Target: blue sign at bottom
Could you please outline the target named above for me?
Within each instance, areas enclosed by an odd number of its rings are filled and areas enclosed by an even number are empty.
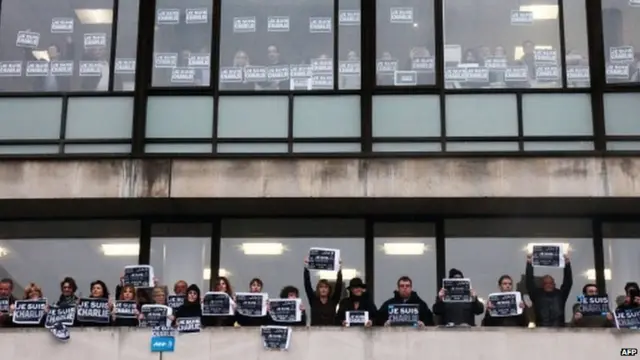
[[[161,337],[155,336],[151,338],[151,352],[174,352],[175,344],[175,337],[171,336],[172,337]]]

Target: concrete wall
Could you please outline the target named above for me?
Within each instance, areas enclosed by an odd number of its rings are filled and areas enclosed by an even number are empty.
[[[476,158],[426,159],[317,159],[193,160],[183,159],[161,160],[9,161],[0,162],[0,199],[139,198],[413,198],[452,198],[521,197],[528,198],[573,197],[603,198],[612,197],[638,197],[640,193],[640,158]]]
[[[429,329],[422,331],[411,329],[296,329],[293,334],[290,350],[286,352],[273,352],[262,350],[258,328],[208,330],[199,334],[179,335],[176,342],[176,352],[162,354],[162,360],[264,360],[279,359],[312,360],[402,360],[417,359],[478,360],[552,360],[589,359],[598,360],[619,358],[622,347],[640,347],[640,338],[637,333],[621,332],[614,330],[599,330],[488,329],[484,328],[466,329]],[[107,329],[72,329],[71,340],[67,343],[59,343],[45,329],[17,330],[0,330],[0,355],[3,360],[159,360],[160,355],[150,353],[150,332],[136,329]]]

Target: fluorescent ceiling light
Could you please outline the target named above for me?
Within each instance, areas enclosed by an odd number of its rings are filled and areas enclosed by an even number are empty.
[[[319,270],[321,271],[317,271],[316,276],[320,278],[321,279],[331,280],[335,281],[337,278],[337,271]],[[344,279],[352,279],[358,276],[358,273],[356,269],[342,269],[343,280]]]
[[[284,245],[281,243],[243,243],[241,247],[245,255],[281,255],[284,250]]]
[[[122,244],[101,244],[102,250],[105,256],[137,256],[139,253],[139,244],[135,244],[131,243],[129,244],[126,243]]]
[[[8,255],[9,252],[8,249],[1,247],[0,248],[0,257],[2,257]]]
[[[33,57],[38,60],[44,60],[48,61],[50,60],[49,55],[47,50],[33,50],[32,53]]]
[[[113,13],[112,9],[75,9],[75,13],[77,17],[82,24],[111,24],[113,19]]]
[[[596,273],[595,269],[589,269],[584,274],[587,278],[589,280],[595,281],[596,279]],[[611,269],[607,268],[604,270],[605,280],[612,280],[612,274]]]
[[[383,247],[385,254],[390,255],[421,255],[425,252],[427,248],[424,243],[384,243]]]
[[[559,10],[558,5],[524,5],[520,7],[520,11],[527,12],[532,12],[534,20],[553,20],[558,19]]]
[[[207,268],[203,269],[203,279],[206,280],[210,280],[211,278],[211,270],[210,268]],[[223,277],[228,277],[232,274],[225,269],[221,268],[219,271],[218,276]]]
[[[571,247],[569,243],[530,243],[522,249],[525,251],[530,254],[533,252],[533,246],[536,245],[562,245],[564,254],[566,254],[571,251]]]

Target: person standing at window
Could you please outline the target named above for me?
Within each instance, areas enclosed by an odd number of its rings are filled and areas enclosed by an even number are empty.
[[[175,318],[181,318],[202,317],[201,298],[201,294],[200,290],[198,286],[194,284],[187,287],[186,294],[185,303],[176,310]]]
[[[34,283],[31,283],[25,288],[23,300],[40,300],[44,298],[43,293],[41,287]],[[43,327],[46,320],[46,314],[48,311],[48,305],[45,309],[45,314],[40,321],[40,323],[31,325],[23,324],[17,324],[13,323],[11,316],[15,310],[15,304],[10,305],[10,310],[9,314],[11,322],[11,326],[24,327]]]
[[[542,280],[542,288],[538,288],[535,283],[532,261],[532,255],[528,254],[525,274],[527,290],[531,299],[535,313],[536,326],[541,327],[565,327],[565,306],[572,287],[572,271],[569,257],[565,254],[565,265],[563,282],[559,290],[556,286],[554,278],[549,275],[545,275]]]
[[[76,306],[79,298],[75,294],[77,290],[77,285],[74,279],[70,277],[65,277],[60,284],[61,294],[56,304],[56,305],[61,306]]]
[[[496,317],[492,317],[490,313],[491,309],[493,309],[493,305],[489,300],[487,303],[487,309],[481,325],[484,326],[516,327],[528,327],[528,322],[524,312],[520,315],[514,316]],[[498,284],[500,292],[513,292],[513,279],[508,275],[503,275],[498,279]],[[523,301],[518,306],[523,309],[526,307]]]
[[[255,317],[251,316],[245,316],[236,311],[236,321],[239,326],[259,326],[266,325],[268,321],[268,315]],[[255,278],[250,281],[249,292],[254,293],[258,293],[262,292],[263,284],[262,280],[258,278]]]
[[[400,304],[414,304],[418,305],[419,316],[419,320],[417,325],[421,327],[434,325],[433,318],[433,314],[426,303],[419,297],[417,293],[412,290],[412,280],[407,276],[401,276],[397,282],[397,290],[393,291],[395,296],[383,303],[377,313],[376,319],[378,324],[386,326],[390,325],[388,318],[390,306]]]
[[[269,325],[292,326],[307,326],[307,317],[304,305],[300,302],[300,309],[302,313],[301,321],[292,323],[286,322],[288,323],[280,322],[275,320],[269,316]],[[283,288],[280,293],[280,299],[299,299],[299,291],[295,286],[288,285]]]
[[[124,318],[116,317],[115,308],[112,317],[112,324],[115,326],[120,326],[135,327],[139,325],[138,318],[140,311],[140,305],[137,301],[136,289],[133,285],[127,284],[122,287],[119,298],[117,298],[121,301],[136,301],[136,309],[133,313],[137,316],[133,318]]]
[[[572,327],[583,327],[600,328],[604,327],[606,328],[614,326],[614,318],[612,312],[607,312],[605,316],[598,315],[592,316],[584,316],[581,311],[581,305],[577,303],[573,305],[573,315],[571,323]],[[587,284],[583,287],[582,292],[583,296],[598,296],[599,292],[596,284]]]
[[[113,305],[109,299],[110,294],[108,289],[105,283],[100,280],[96,280],[90,284],[90,294],[89,299],[104,299],[108,300],[109,314],[112,311]],[[110,325],[111,319],[109,317],[109,323],[80,322],[77,322],[77,324],[85,327],[96,326],[106,326]]]
[[[626,295],[623,303],[618,306],[616,310],[622,310],[640,308],[640,291],[637,282],[628,282],[625,286],[625,293]]]
[[[311,285],[310,274],[308,267],[308,258],[305,258],[304,263],[305,265],[303,274],[305,291],[309,302],[311,314],[311,326],[329,326],[335,324],[336,308],[340,301],[342,291],[343,281],[341,267],[338,269],[335,287],[332,292],[331,284],[325,279],[319,280],[314,291]]]
[[[234,326],[236,319],[235,315],[231,315],[227,316],[203,316],[201,324],[206,327],[227,326]],[[227,277],[218,277],[216,284],[213,291],[218,292],[222,292],[227,293],[231,301],[231,305],[235,313],[235,299],[233,291],[230,283]]]
[[[377,308],[370,296],[366,291],[366,286],[361,278],[354,278],[350,280],[348,290],[350,295],[340,301],[336,317],[336,323],[344,326],[347,325],[346,316],[346,312],[351,311],[367,311],[368,313],[369,320],[363,325],[368,327],[373,325],[376,316]]]
[[[183,280],[178,280],[174,285],[174,294],[177,295],[186,295],[187,293],[188,286],[189,286],[187,282]]]
[[[13,282],[10,278],[5,278],[0,281],[0,298],[7,299],[9,300],[9,306],[11,307],[16,300],[12,294],[13,290]],[[0,327],[10,326],[12,322],[10,315],[9,317],[9,312],[0,312]]]
[[[471,302],[465,303],[445,303],[444,298],[446,294],[443,287],[439,292],[436,302],[433,306],[433,313],[441,317],[440,323],[444,325],[464,325],[475,326],[475,315],[483,314],[484,308],[482,303],[478,300],[477,295],[473,289],[471,289]],[[463,274],[460,270],[452,268],[449,272],[449,278],[464,278]]]

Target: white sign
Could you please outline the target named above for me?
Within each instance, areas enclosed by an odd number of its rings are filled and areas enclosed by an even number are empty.
[[[156,24],[161,25],[170,25],[179,24],[180,20],[180,9],[158,9],[156,12]]]
[[[233,33],[247,33],[256,31],[256,17],[235,17],[233,21]]]
[[[590,81],[590,70],[589,66],[567,66],[567,81]]]
[[[244,79],[249,82],[259,82],[266,81],[267,77],[267,67],[263,66],[248,66],[244,68]]]
[[[309,17],[309,29],[310,33],[332,33],[332,19],[329,17]]]
[[[534,52],[534,62],[537,63],[550,64],[555,65],[559,62],[558,61],[557,51],[552,49],[535,49]]]
[[[357,76],[361,74],[361,68],[360,61],[340,61],[339,64],[339,72],[341,75],[348,76]]]
[[[171,80],[172,83],[193,83],[195,80],[195,69],[191,68],[181,67],[177,67],[172,69]]]
[[[617,64],[609,64],[606,68],[606,78],[610,79],[629,80],[630,76],[630,70],[629,65],[623,64],[625,65]]]
[[[37,48],[39,44],[40,34],[35,32],[27,31],[20,31],[17,33],[16,44],[17,47],[32,48]]]
[[[28,61],[27,63],[26,72],[26,76],[47,76],[49,73],[49,63],[46,61]]]
[[[56,76],[72,76],[74,69],[74,61],[68,60],[63,60],[59,61],[53,60],[50,64],[50,69],[51,75]]]
[[[293,64],[291,65],[290,66],[290,78],[310,78],[312,75],[312,67],[309,65],[303,64],[297,65]]]
[[[178,58],[178,53],[154,53],[154,68],[173,68],[177,66]]]
[[[392,23],[413,24],[414,20],[413,7],[394,7],[390,9],[390,22]]]
[[[84,47],[87,48],[101,48],[106,47],[107,43],[106,38],[107,40],[107,35],[104,33],[86,33],[88,34],[84,34]]]
[[[204,24],[208,23],[208,8],[194,8],[192,9],[186,9],[186,21],[185,19],[186,24]]]
[[[533,25],[534,21],[534,16],[533,12],[527,11],[512,10],[511,13],[511,17],[510,19],[511,25],[520,26],[525,25],[525,26],[529,25]]]
[[[22,61],[0,61],[0,77],[6,77],[21,76],[22,74]]]
[[[287,16],[269,16],[267,23],[267,32],[286,32],[290,31],[290,18]]]
[[[634,63],[634,46],[621,46],[619,47],[610,47],[610,62],[627,63]]]
[[[79,61],[79,76],[102,76],[102,69],[105,63],[101,61]]]
[[[445,68],[445,81],[454,82],[466,82],[467,80],[467,68],[450,67],[446,67],[448,68]]]
[[[493,317],[504,317],[517,316],[523,314],[523,309],[519,306],[522,302],[522,296],[520,292],[503,292],[501,293],[493,293],[489,295],[488,300],[492,305],[492,309],[490,309],[490,315]]]
[[[136,62],[136,58],[116,58],[115,61],[115,73],[124,74],[131,74],[135,73]]]
[[[361,19],[361,14],[360,10],[340,10],[339,13],[339,25],[344,26],[356,26],[360,25]]]
[[[560,70],[558,66],[536,66],[535,71],[537,81],[555,81],[560,79]]]
[[[74,19],[72,18],[53,18],[51,24],[51,33],[73,33],[74,27]]]
[[[222,67],[220,70],[220,83],[238,83],[243,81],[243,67]]]
[[[200,53],[198,54],[194,53],[190,53],[188,59],[188,67],[195,68],[199,68],[208,69],[210,65],[210,54],[206,53]]]

